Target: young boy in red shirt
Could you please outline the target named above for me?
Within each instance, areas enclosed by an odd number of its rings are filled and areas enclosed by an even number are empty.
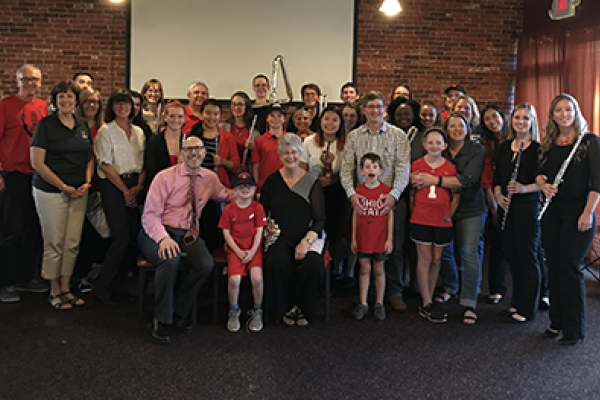
[[[382,196],[390,192],[391,188],[377,180],[383,171],[381,158],[377,154],[367,153],[361,158],[359,173],[365,176],[366,182],[354,189],[359,196],[360,210],[354,209],[352,221],[352,235],[351,250],[358,255],[360,265],[359,286],[359,303],[352,312],[352,316],[360,321],[368,311],[367,294],[370,281],[371,266],[375,273],[376,296],[376,303],[374,307],[374,315],[376,319],[382,320],[386,319],[385,309],[383,303],[383,298],[385,290],[385,279],[384,262],[393,249],[393,213],[389,211],[388,215],[380,215],[379,210],[383,201]]]
[[[263,327],[263,312],[262,308],[263,290],[262,263],[262,252],[261,243],[263,227],[267,225],[265,213],[261,204],[253,200],[256,189],[256,183],[253,177],[247,172],[241,172],[233,178],[232,187],[237,195],[236,201],[226,206],[223,211],[218,227],[223,229],[223,234],[228,247],[228,296],[230,305],[227,329],[231,332],[236,332],[241,328],[239,319],[241,312],[238,304],[239,290],[241,277],[246,275],[249,271],[255,305],[247,326],[252,332],[259,332]]]

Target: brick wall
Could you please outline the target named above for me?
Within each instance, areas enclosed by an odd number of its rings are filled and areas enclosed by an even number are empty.
[[[0,97],[17,92],[15,72],[25,62],[34,64],[41,68],[43,76],[41,98],[48,100],[52,86],[57,81],[71,78],[76,71],[90,71],[96,78],[95,86],[106,96],[112,89],[125,84],[126,55],[126,20],[123,6],[113,5],[107,0],[3,0],[0,15]]]
[[[418,100],[432,100],[443,106],[440,92],[450,83],[461,83],[480,104],[495,100],[505,106],[511,105],[515,75],[517,38],[522,29],[523,0],[507,0],[498,5],[498,0],[399,0],[404,10],[398,17],[390,18],[377,11],[383,0],[359,0],[357,59],[357,82],[361,91],[380,90],[388,97],[395,83],[404,82],[409,84]],[[0,97],[16,91],[14,72],[24,62],[34,63],[42,68],[44,81],[41,97],[47,98],[53,83],[61,79],[70,78],[76,70],[89,70],[97,77],[95,86],[105,95],[125,82],[126,50],[126,19],[123,5],[111,5],[108,0],[3,0],[0,24]]]
[[[359,4],[359,16],[357,70],[357,82],[361,90],[370,89],[382,91],[388,99],[394,84],[407,82],[418,100],[432,100],[443,107],[441,92],[451,83],[460,83],[479,104],[495,101],[505,106],[512,105],[516,63],[516,43],[522,29],[522,16],[523,0],[499,1],[493,0],[399,0],[404,12],[391,19],[377,10],[382,0],[361,0]]]

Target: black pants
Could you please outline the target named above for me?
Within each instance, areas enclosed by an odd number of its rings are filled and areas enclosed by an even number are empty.
[[[580,267],[584,257],[594,237],[596,224],[596,216],[594,212],[593,217],[592,229],[582,232],[578,231],[578,220],[586,204],[583,200],[566,204],[555,200],[547,210],[542,219],[542,241],[546,254],[551,305],[549,315],[552,329],[562,330],[564,339],[583,339],[585,335],[585,292],[584,279]]]
[[[86,217],[84,221],[80,246],[80,248],[74,270],[73,277],[76,282],[87,276],[93,263],[102,263],[105,254],[110,243],[110,239],[103,239]]]
[[[144,230],[140,230],[138,241],[140,248],[147,260],[151,262],[156,268],[155,279],[155,318],[165,324],[172,324],[174,312],[185,318],[189,316],[199,290],[209,278],[214,266],[214,261],[203,240],[200,236],[191,245],[186,245],[182,240],[187,230],[166,226],[167,232],[172,239],[179,243],[182,253],[170,259],[161,259],[158,254],[159,244],[149,237]],[[180,271],[183,276],[177,288],[176,283]]]
[[[32,175],[25,174],[18,172],[1,172],[5,182],[5,190],[0,193],[0,289],[19,283],[25,283],[40,274],[43,246],[40,224],[32,193]]]
[[[507,263],[504,247],[500,233],[500,226],[495,225],[492,220],[492,216],[490,212],[486,221],[485,234],[485,243],[489,244],[490,248],[488,270],[488,278],[489,294],[499,294],[505,297],[507,290],[505,281],[506,273],[506,261]],[[503,216],[501,209],[499,209],[499,214]],[[500,224],[502,220],[500,216],[498,222]]]
[[[135,254],[133,249],[140,227],[140,216],[138,207],[127,207],[122,192],[107,179],[100,181],[100,188],[104,207],[111,234],[111,241],[103,261],[101,271],[94,285],[93,292],[99,295],[106,295],[123,283],[126,277],[127,267],[135,265]],[[139,178],[135,175],[128,178],[122,178],[126,186],[130,188],[136,185]]]
[[[281,238],[269,247],[264,259],[265,304],[270,310],[275,312],[275,317],[280,320],[296,303],[309,322],[314,316],[314,305],[324,274],[324,265],[323,256],[315,252],[308,252],[305,258],[299,261],[295,261],[295,246],[286,244]]]
[[[529,320],[535,318],[538,309],[541,275],[538,255],[540,235],[540,226],[538,221],[539,205],[537,201],[520,202],[513,198],[507,218],[505,229],[501,231],[502,241],[505,245],[506,253],[513,280],[512,306],[523,316]],[[503,217],[504,211],[499,212],[499,218]]]

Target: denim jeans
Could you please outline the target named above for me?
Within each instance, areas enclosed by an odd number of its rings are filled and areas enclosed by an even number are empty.
[[[483,212],[481,215],[477,216],[454,220],[454,240],[443,251],[440,273],[445,291],[451,294],[456,294],[458,290],[459,278],[460,271],[460,282],[461,292],[459,302],[461,306],[475,308],[477,304],[477,299],[481,278],[481,268],[483,256],[483,243],[482,236],[487,212]]]

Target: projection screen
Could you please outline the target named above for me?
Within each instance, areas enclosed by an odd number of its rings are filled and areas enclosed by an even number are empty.
[[[331,101],[338,101],[340,86],[353,78],[355,7],[355,0],[131,0],[130,49],[130,87],[139,91],[146,80],[156,78],[162,81],[166,98],[185,98],[191,81],[203,81],[208,85],[211,97],[228,100],[236,90],[245,90],[252,98],[251,81],[253,76],[260,73],[272,78],[272,60],[280,53],[285,58],[296,102],[300,100],[300,88],[304,83],[313,82],[318,84]],[[280,73],[278,98],[286,97]]]

